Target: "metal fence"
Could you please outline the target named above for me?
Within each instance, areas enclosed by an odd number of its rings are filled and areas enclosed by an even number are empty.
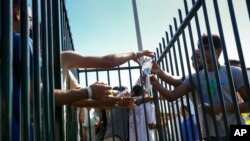
[[[20,46],[22,47],[20,60],[21,64],[20,79],[21,88],[20,97],[20,105],[16,105],[20,110],[20,131],[20,139],[26,141],[30,140],[31,131],[32,132],[35,140],[65,140],[64,121],[63,111],[61,107],[55,109],[53,90],[56,88],[61,89],[61,85],[60,52],[63,50],[74,50],[65,4],[64,0],[43,0],[45,1],[34,0],[30,1],[26,0],[21,0],[20,3],[21,18],[20,27]],[[0,140],[10,140],[19,135],[19,134],[13,135],[12,129],[13,123],[13,112],[14,108],[13,93],[16,88],[13,87],[13,76],[13,56],[13,23],[14,25],[13,16],[14,12],[13,7],[13,0],[1,0],[0,3],[1,8],[0,22],[1,28],[0,32],[1,54],[1,82],[0,105],[1,112],[0,125]],[[29,33],[29,25],[28,8],[30,7],[33,13],[32,24],[32,31]],[[32,84],[34,87],[33,91],[34,95],[31,101],[29,90]],[[29,71],[31,67],[35,70],[33,76],[30,76]],[[30,45],[29,36],[33,39],[33,45]],[[30,60],[30,48],[32,48],[33,54]],[[43,91],[41,88],[39,83],[43,82]],[[35,127],[33,131],[28,128],[31,126]],[[70,139],[73,137],[66,136]],[[75,72],[76,77],[79,76]],[[29,81],[31,77],[33,81]]]
[[[31,37],[33,40],[33,58],[30,59],[29,31],[28,27],[29,23],[28,16],[28,0],[22,0],[20,4],[21,13],[20,44],[22,47],[20,51],[20,95],[18,108],[20,109],[20,139],[24,141],[28,141],[32,132],[35,140],[77,140],[78,124],[76,113],[76,108],[71,106],[55,108],[55,105],[53,92],[54,88],[61,89],[61,77],[60,52],[64,50],[74,50],[73,40],[72,38],[64,0],[32,0],[31,4],[33,16]],[[192,6],[190,10],[188,7],[188,2],[184,0],[184,13],[187,15],[184,17],[181,10],[178,10],[179,14],[179,25],[174,17],[174,25],[169,26],[170,32],[166,32],[166,37],[163,38],[156,50],[156,60],[162,69],[172,74],[185,77],[195,73],[191,69],[190,57],[195,51],[195,38],[201,41],[201,34],[206,33],[209,37],[213,33],[211,27],[211,23],[215,24],[217,33],[220,36],[224,59],[230,84],[233,103],[236,110],[235,115],[238,124],[242,124],[240,118],[240,113],[235,94],[234,84],[230,70],[225,35],[228,32],[223,30],[222,20],[218,1],[192,0]],[[13,87],[14,80],[13,71],[15,71],[13,65],[13,9],[12,0],[0,0],[0,69],[0,140],[10,141],[13,137],[12,132],[14,104],[14,96],[15,87]],[[175,101],[171,102],[167,101],[153,88],[151,95],[153,95],[156,113],[157,127],[156,140],[164,141],[167,140],[183,140],[182,131],[180,126],[182,121],[181,111],[180,107],[186,104],[189,108],[189,112],[194,113],[198,116],[198,111],[195,93],[189,94]],[[139,66],[131,66],[129,61],[127,66],[121,66],[113,69],[105,70],[97,69],[91,70],[72,70],[78,79],[78,75],[84,74],[86,87],[92,80],[97,81],[105,76],[108,84],[120,86],[125,84],[131,89],[141,74]],[[237,23],[233,2],[232,0],[227,0],[228,11],[238,55],[244,80],[248,101],[250,101],[250,95],[249,80],[244,58],[246,55],[242,49],[242,45],[240,37],[242,33],[238,29],[241,23]],[[221,102],[223,122],[226,130],[226,135],[229,139],[229,127],[223,98],[220,97]],[[206,116],[202,116],[205,124],[202,128],[198,121],[197,123],[199,139],[203,138],[201,128],[206,131],[206,136],[210,136]],[[216,82],[221,82],[218,71],[218,65],[215,59],[214,50],[212,49],[213,62],[215,70]],[[209,19],[211,15],[208,11],[207,3],[212,3],[212,8],[215,13],[215,19],[212,23]],[[246,0],[246,6],[249,20],[250,14],[250,1]],[[218,126],[214,121],[215,132],[217,139],[220,140],[219,135]],[[168,89],[173,91],[174,87],[161,81],[159,82]],[[29,91],[32,84],[34,88],[33,91],[34,95],[30,103],[30,95]],[[221,84],[217,83],[220,95],[222,95]],[[205,62],[204,50],[201,48],[203,62]],[[216,119],[213,106],[212,111],[212,119]],[[34,75],[30,76],[29,71],[32,66]],[[88,77],[88,73],[94,73],[95,76]],[[205,111],[205,105],[201,104],[202,111]],[[202,33],[201,22],[205,29]],[[41,89],[40,82],[43,82],[43,90]],[[208,72],[207,67],[204,68],[206,75]],[[33,131],[30,131],[30,126],[34,127]],[[196,115],[196,121],[201,120]],[[210,37],[209,41],[211,45],[212,40]],[[199,94],[203,91],[199,88]],[[209,83],[208,77],[205,81]],[[204,101],[201,97],[199,101]],[[145,135],[149,135],[145,130]],[[195,62],[197,67],[197,58]],[[193,98],[193,101],[188,100]],[[197,78],[199,73],[197,72]]]
[[[220,9],[218,3],[220,1],[208,1],[202,0],[192,1],[192,6],[190,10],[188,8],[188,2],[184,0],[185,11],[186,17],[183,18],[183,14],[181,10],[178,11],[180,18],[173,18],[174,25],[169,25],[169,32],[166,32],[166,37],[163,38],[156,50],[157,54],[157,62],[161,65],[162,69],[174,75],[181,76],[189,76],[193,73],[191,69],[192,63],[190,62],[190,58],[195,52],[196,45],[195,44],[196,40],[201,41],[202,34],[207,34],[209,38],[214,32],[220,36],[224,59],[227,71],[227,75],[231,90],[231,99],[232,97],[235,111],[235,117],[237,120],[237,124],[241,124],[239,108],[237,103],[234,86],[234,82],[232,76],[229,65],[229,60],[230,56],[228,56],[226,42],[227,42],[224,34],[228,34],[229,31],[225,30],[225,23],[222,25],[222,20],[229,21],[233,31],[234,39],[236,43],[237,51],[239,58],[243,77],[247,94],[247,102],[249,99],[249,80],[247,76],[247,71],[244,58],[246,55],[242,50],[242,45],[240,37],[241,33],[238,29],[241,25],[236,20],[233,0],[223,1],[228,4],[228,12],[230,16],[226,20],[225,17],[221,17]],[[164,102],[159,102],[165,114],[166,113],[175,113],[172,118],[176,120],[164,121],[162,125],[166,125],[166,128],[162,128],[162,131],[159,130],[161,140],[165,140],[170,138],[173,140],[183,140],[182,131],[176,129],[181,129],[181,127],[177,127],[181,124],[180,116],[180,107],[184,105],[185,101],[188,106],[192,108],[195,115],[198,115],[199,106],[196,102],[198,98],[201,102],[201,107],[202,111],[205,111],[204,102],[204,98],[199,96],[203,91],[210,91],[211,94],[211,88],[208,86],[208,90],[201,89],[201,87],[195,89],[199,89],[195,93],[189,94],[173,102],[166,102],[166,107]],[[215,134],[215,138],[221,141],[219,131],[221,128],[218,126],[225,126],[226,134],[226,138],[229,139],[229,131],[230,127],[227,118],[227,114],[225,107],[224,98],[222,98],[222,83],[216,83],[220,97],[220,101],[222,109],[223,121],[224,124],[220,125],[213,121]],[[218,71],[219,70],[218,63],[215,58],[215,53],[213,48],[211,48],[213,67],[216,68],[214,72],[216,77],[216,82],[221,82],[221,77]],[[204,120],[204,126],[202,127],[206,132],[205,136],[209,137],[210,136],[208,123],[206,113],[202,112]],[[200,117],[196,116],[198,130],[200,141],[202,137],[201,125],[198,123]],[[208,84],[210,81],[207,75],[205,80],[204,80],[199,80],[199,74],[196,70],[196,75],[200,84],[203,81]],[[167,89],[172,90],[175,88],[167,83],[161,82]],[[205,64],[205,55],[204,50],[201,46],[200,50],[202,55],[203,64]],[[214,105],[212,103],[212,118],[215,122],[216,120]],[[204,66],[205,74],[208,75],[207,67]],[[249,12],[249,1],[245,1]],[[213,103],[213,98],[209,95],[210,102]],[[212,38],[209,39],[209,44],[212,45]],[[193,99],[191,107],[189,99]],[[195,66],[198,66],[196,58],[195,60]],[[191,129],[186,128],[186,134],[188,130],[195,131]],[[177,20],[179,19],[180,23],[178,26]],[[214,16],[215,20],[210,20]],[[213,10],[215,15],[211,14]],[[203,43],[199,42],[197,43],[201,45]],[[208,138],[209,141],[214,139]],[[183,100],[184,97],[187,100]],[[189,113],[192,113],[191,109]],[[209,7],[210,11],[207,10]]]

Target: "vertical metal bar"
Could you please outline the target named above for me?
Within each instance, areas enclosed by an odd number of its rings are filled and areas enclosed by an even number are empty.
[[[244,56],[241,43],[239,33],[236,19],[232,0],[228,0],[229,11],[230,13],[233,29],[236,43],[238,52],[238,54],[240,61],[242,73],[245,85],[246,92],[249,94],[250,93],[250,89],[248,77],[246,68],[245,63]],[[248,101],[250,101],[250,97],[248,94],[247,97]],[[249,106],[250,108],[250,102],[248,102]],[[248,5],[250,3],[249,1]]]
[[[143,107],[144,111],[145,123],[147,128],[144,130],[146,130],[147,140],[149,141],[149,134],[148,125],[147,112],[145,103],[144,102],[142,103],[144,108]],[[142,96],[143,101],[145,96],[144,94],[144,91],[142,88],[142,93],[143,95]]]
[[[222,113],[224,118],[223,119],[226,132],[226,136],[229,137],[229,127],[228,123],[227,114],[226,112],[224,99],[222,93],[222,88],[220,82],[221,82],[220,79],[218,69],[218,63],[215,56],[215,50],[212,38],[211,37],[211,33],[210,26],[209,22],[208,15],[206,7],[206,3],[204,2],[203,6],[203,10],[207,31],[209,38],[208,37],[209,42],[209,46],[212,48],[209,48],[212,53],[212,61],[215,74],[216,81],[217,85],[218,92],[220,100],[220,102],[222,109]],[[210,84],[209,82],[208,84]]]
[[[1,79],[0,77],[2,83],[1,92],[1,103],[2,113],[6,113],[5,114],[1,115],[2,125],[1,129],[5,129],[1,131],[1,135],[2,135],[0,139],[5,140],[11,140],[12,138],[12,118],[13,88],[13,73],[12,75],[13,68],[13,64],[12,66],[13,60],[13,26],[12,28],[13,20],[13,9],[12,0],[5,0],[1,1],[1,13],[3,18],[4,16],[4,22],[1,23],[1,40],[5,42],[0,42],[1,46],[1,53],[0,51],[1,57],[1,66],[5,66],[1,68]]]
[[[195,125],[192,117],[191,108],[190,110],[189,96],[190,95],[186,94],[186,98],[187,104],[189,108],[188,109],[192,120],[191,121],[192,135],[193,139],[195,139],[195,135],[194,133],[196,128],[193,126]],[[182,56],[180,45],[180,42],[178,37],[177,41],[180,57],[181,66],[182,70],[182,74],[185,74],[183,65]],[[195,110],[197,115],[198,115],[197,106],[198,108],[196,101],[196,97],[195,99],[194,93],[192,93],[194,97],[194,102],[193,100],[194,107],[193,107]],[[176,18],[174,18],[175,27],[176,33],[177,31],[177,23]],[[200,130],[197,130],[199,131],[198,133],[201,140],[201,137],[202,139],[201,134]],[[200,125],[199,122],[197,122],[198,128],[199,129],[200,129]],[[198,116],[196,116],[198,120],[196,121],[199,121],[199,120]],[[178,72],[177,70],[177,75],[179,75]],[[181,100],[183,102],[183,99],[182,97]],[[182,102],[182,107],[183,105],[183,104]]]
[[[137,125],[135,121],[136,121],[135,112],[135,111],[133,108],[132,110],[133,114],[132,112],[133,116],[134,123],[135,129],[135,137],[136,141],[138,141]],[[131,68],[130,61],[128,62],[129,70],[129,71],[130,85],[131,89],[133,87],[132,84],[132,79],[131,75],[132,77],[131,73],[131,69],[130,68]],[[128,127],[131,127],[130,126],[129,121],[128,123]],[[130,135],[129,136],[130,131],[129,133],[128,131],[128,139]],[[127,128],[129,129],[131,128]]]
[[[205,111],[204,100],[202,96],[200,96],[200,99],[202,108],[202,112],[205,125],[206,132],[206,136],[207,136],[209,141],[210,141],[210,137],[209,139],[210,133],[208,127],[208,123],[206,113],[203,111]],[[183,37],[184,45],[186,54],[186,58],[189,65],[189,59],[187,49],[187,45],[186,41],[185,32],[183,32]],[[192,49],[193,54],[195,51],[193,43],[193,37],[192,30],[190,24],[188,26],[189,34],[191,39]],[[199,94],[202,94],[202,92],[200,84],[201,84],[199,75],[198,70],[196,70],[196,74],[198,83],[198,90]],[[201,35],[200,30],[200,28],[198,20],[197,14],[193,14],[195,15],[195,19],[197,30],[198,36],[200,36]],[[186,0],[184,2],[185,8],[186,14],[188,10],[187,4],[187,1]],[[181,23],[183,22],[181,11],[179,9],[179,15]],[[198,68],[197,64],[197,60],[198,59],[194,58],[195,64],[195,68]],[[189,75],[191,75],[191,73],[190,66],[188,66]],[[193,93],[193,99],[197,99],[196,98]],[[204,60],[203,62],[205,62]],[[204,66],[205,68],[205,65]]]
[[[42,0],[41,3],[41,10],[42,14],[41,18],[42,22],[41,21],[42,27],[42,53],[43,77],[43,81],[44,107],[44,127],[45,133],[44,131],[45,137],[44,135],[45,140],[50,140],[50,134],[52,133],[51,130],[49,121],[50,119],[49,114],[50,109],[49,108],[49,85],[48,70],[48,29],[47,12],[47,2],[46,0]]]
[[[164,140],[168,140],[170,137],[170,131],[168,125],[168,119],[167,115],[168,111],[167,113],[166,103],[163,97],[160,95],[160,99],[163,103],[164,105],[164,109],[165,109],[163,113],[165,113],[162,118],[163,124],[164,126],[162,127],[164,127],[163,132],[161,135],[159,133],[159,138],[162,138],[163,140],[163,137],[165,138],[164,139]],[[157,48],[157,58],[159,58],[159,51]],[[162,53],[162,47],[160,43],[160,53]],[[162,61],[162,66],[164,71],[165,69]],[[158,126],[158,131],[160,129],[162,129],[161,125],[159,128]],[[166,134],[166,130],[165,126],[167,126],[167,132]],[[161,85],[162,83],[164,81],[161,81]],[[166,123],[165,120],[165,116],[166,118]],[[164,136],[163,135],[164,132],[164,135],[166,136]],[[158,123],[156,124],[158,125]],[[158,99],[158,96],[157,97]]]
[[[0,113],[2,113],[3,113],[2,110],[3,105],[2,98],[2,88],[1,77],[2,79],[1,70],[1,62],[2,54],[0,53]],[[3,52],[2,49],[2,43],[1,45],[2,39],[2,0],[0,0],[0,52]],[[2,114],[0,116],[0,129],[1,129],[3,129],[2,126],[3,121],[2,123],[3,118]],[[2,140],[2,133],[3,131],[1,130],[0,133],[0,140]]]
[[[47,0],[47,11],[48,29],[48,66],[49,82],[50,80],[49,87],[48,105],[49,113],[49,117],[50,131],[50,138],[52,141],[55,140],[55,125],[54,127],[55,119],[54,110],[55,104],[54,99],[55,101],[54,94],[54,57],[53,34],[53,28],[54,26],[52,18],[52,2],[51,0]]]
[[[30,122],[30,104],[29,106],[30,100],[30,79],[31,77],[29,73],[30,65],[30,51],[28,37],[29,37],[28,30],[28,4],[27,0],[22,0],[21,3],[20,7],[21,13],[21,31],[20,35],[21,45],[21,89],[21,103],[20,107],[21,119],[20,124],[21,122],[21,134],[20,132],[21,140],[24,141],[28,141],[29,139],[30,134],[29,130]]]
[[[174,70],[172,58],[174,59],[176,65],[177,67],[177,61],[175,48],[175,44],[173,42],[172,50],[173,48],[173,58],[172,56],[172,52],[170,48],[169,51],[169,57],[170,61],[171,73],[173,75],[175,75]],[[175,117],[176,114],[174,114],[174,121],[175,126],[176,130],[175,128],[177,140],[179,140],[179,134],[177,128],[177,122],[176,120],[180,119],[177,117]],[[171,24],[169,27],[170,29],[170,35],[172,39],[173,37],[173,32]],[[177,112],[179,107],[178,104],[178,100],[179,99],[175,100],[176,106]],[[174,102],[171,103],[173,103],[172,108],[174,113],[175,113]],[[179,73],[177,68],[175,68],[175,70],[178,74]],[[179,129],[181,129],[180,127],[179,125]],[[181,123],[178,124],[181,125]],[[182,140],[182,135],[181,138]]]
[[[167,139],[171,140],[170,139],[170,131],[168,122],[169,118],[168,117],[168,113],[170,112],[169,109],[168,109],[167,110],[166,104],[166,102],[164,102],[164,107],[167,111],[168,110],[167,112],[166,110],[166,115],[165,115],[167,122],[166,120],[167,126],[167,132],[168,134]],[[161,65],[163,70],[165,71],[166,70],[165,67],[167,61],[167,57],[165,55],[164,59],[165,61],[165,65],[163,60],[162,59],[162,64]],[[166,45],[165,44],[165,40],[166,39],[162,38],[162,44],[164,49]],[[163,51],[160,46],[160,52],[162,55]],[[165,82],[165,86],[167,89],[167,85]],[[167,101],[168,108],[169,108],[169,104]],[[159,56],[158,57],[159,59]],[[171,124],[171,121],[170,122]]]
[[[34,59],[34,84],[33,82],[34,90],[34,94],[33,92],[34,98],[33,106],[34,116],[34,128],[35,126],[34,133],[34,137],[36,141],[41,141],[42,139],[42,130],[41,124],[42,126],[41,109],[41,90],[40,86],[41,78],[41,71],[40,49],[40,33],[39,14],[39,7],[38,0],[34,0],[32,3],[33,23],[32,22],[33,27],[32,31],[33,37],[33,41]]]
[[[161,121],[161,113],[164,113],[165,109],[164,111],[164,102],[165,104],[163,97],[156,94],[156,98],[154,98],[158,101],[154,101],[159,103],[158,106],[159,104],[159,109],[160,109],[158,114],[160,118],[159,124],[158,122],[157,124],[163,125],[161,124],[166,125],[166,123],[164,117]],[[164,131],[161,131],[164,139],[164,141],[166,136],[167,136],[165,128],[164,129],[161,125],[160,129]],[[157,48],[156,47],[157,53],[157,57],[159,57],[159,49]],[[160,42],[159,45],[159,46],[161,53],[162,51],[162,47]]]
[[[212,1],[214,2],[214,6],[216,15],[217,22],[220,35],[221,43],[223,51],[223,54],[226,66],[227,72],[231,94],[233,102],[234,108],[238,110],[235,110],[236,120],[237,120],[237,124],[241,124],[240,113],[239,107],[237,103],[236,94],[235,96],[236,91],[234,85],[230,68],[230,65],[228,59],[228,55],[226,46],[225,41],[224,34],[223,32],[221,20],[219,10],[218,3],[216,0]]]
[[[135,113],[135,109],[132,109],[133,111],[132,111],[133,113],[132,113],[133,114],[133,123],[134,123],[134,127],[135,127],[135,137],[136,137],[136,141],[138,141],[138,130],[137,129],[139,129],[137,128],[138,125],[137,125],[137,123],[136,123],[136,115],[135,115],[136,113]],[[140,69],[138,70],[139,71],[139,73],[141,73]],[[140,74],[141,75],[141,74]]]
[[[62,22],[62,15],[61,0],[53,0],[53,23],[54,23],[53,30],[53,38],[54,60],[54,79],[55,83],[54,84],[56,89],[61,89],[61,64],[60,54],[62,46],[62,35],[61,28],[63,23]],[[64,134],[63,115],[62,107],[55,107],[57,108],[52,108],[52,113],[55,113],[55,128],[53,129],[55,133],[55,140],[58,141],[64,140],[65,134]]]
[[[246,0],[246,3],[248,11],[249,18],[250,20],[250,1],[248,0]]]
[[[177,117],[175,115],[174,102],[170,102],[172,103],[172,110],[174,114],[173,113],[174,118],[173,116],[174,120],[174,124],[176,136],[176,139],[179,140],[178,135],[177,124],[175,118]],[[168,56],[169,54],[168,58],[169,57],[170,66],[171,72],[169,72],[173,75],[174,75],[173,62],[172,64],[173,60],[172,62],[172,56],[171,49],[169,49]],[[171,34],[170,32],[172,38],[172,28],[170,24],[169,26],[170,30]],[[172,90],[172,88],[170,85],[170,90]]]
[[[179,72],[177,59],[176,54],[175,44],[173,44],[173,52],[175,63],[175,65],[176,75],[179,76]],[[176,107],[178,116],[179,128],[180,129],[181,129],[181,122],[180,115],[181,117],[179,110],[178,98],[176,101]],[[171,27],[170,25],[170,32],[172,38],[173,36],[172,25]],[[174,18],[174,23],[177,30],[177,23],[176,18]],[[183,135],[182,137],[183,133],[182,135],[182,130],[180,130],[181,137],[182,141],[183,139]],[[179,43],[179,37],[177,37],[177,43]],[[193,130],[192,131],[193,138],[194,138],[194,134]],[[191,125],[192,129],[193,129],[194,129],[193,126],[193,124],[192,124]],[[173,75],[175,75],[174,72]],[[192,112],[190,111],[189,111],[190,113]],[[192,121],[191,119],[191,124],[192,122]],[[190,107],[189,104],[188,106]],[[187,131],[186,133],[188,133]],[[181,98],[182,100],[182,97]],[[184,121],[185,123],[185,120]]]
[[[91,109],[87,108],[88,122],[88,129],[89,137],[89,141],[92,141],[91,130],[91,123],[90,114],[89,110]]]
[[[134,18],[135,22],[135,26],[137,38],[138,50],[141,51],[143,50],[142,39],[141,38],[140,27],[138,15],[137,9],[136,0],[132,0],[133,10]]]
[[[169,114],[170,115],[171,119],[170,117],[170,123],[172,136],[171,136],[173,140],[175,139],[174,132],[174,128],[173,125],[174,127],[173,122],[172,120],[171,117],[172,119],[171,114],[170,112],[171,112],[170,106],[171,102],[167,102]],[[168,61],[169,63],[168,57],[166,54],[164,58],[165,58],[165,64],[167,72],[170,72],[169,69],[168,63],[169,65]],[[167,43],[169,43],[169,39],[168,32],[165,32]],[[169,86],[168,87],[168,89],[171,89],[171,87],[168,83],[165,87]],[[163,45],[164,49],[166,49],[165,43],[164,39],[163,42],[164,40]]]
[[[163,134],[162,132],[163,136],[162,134],[163,137],[161,137],[165,140],[171,139],[170,138],[170,133],[168,125],[168,119],[169,121],[167,114],[168,116],[168,111],[166,107],[166,102],[168,101],[164,101],[166,100],[159,94],[156,95],[158,96],[157,99],[159,97],[162,107],[161,105],[161,110],[160,117],[162,118],[162,122],[164,122],[160,125],[164,125],[160,128],[163,129]],[[160,42],[159,44],[160,52],[162,52],[162,46]],[[164,62],[162,61],[160,65],[161,66],[163,67],[163,70],[165,70],[164,67]],[[159,58],[159,50],[157,47],[157,58]],[[163,81],[162,80],[160,81],[161,85],[163,85]],[[162,116],[161,114],[162,112]]]
[[[209,84],[209,83],[208,76],[207,64],[204,62],[206,62],[205,59],[204,50],[205,49],[201,48],[203,64],[204,65],[205,75],[206,83]],[[197,29],[198,36],[199,38],[200,44],[202,44],[201,39],[200,27],[199,26],[197,14],[195,12],[194,16],[195,14],[195,18]],[[212,119],[213,117],[213,122],[215,129],[217,139],[219,140],[218,133],[218,128],[216,123],[215,114],[214,115],[213,113]],[[193,42],[193,37],[191,36],[192,34],[191,28],[190,24],[188,25],[190,37],[192,37],[191,40],[192,45],[192,49],[193,53],[195,52]],[[202,91],[200,89],[200,78],[198,73],[196,73],[198,83],[199,87],[198,87],[200,95],[201,93],[202,95]],[[214,107],[213,101],[211,95],[209,95],[209,100],[212,106],[212,112],[214,113]],[[202,96],[200,98],[201,100],[201,104],[204,112],[205,109],[204,106],[204,100]],[[207,88],[208,92],[211,93],[211,90],[210,85],[208,85]],[[202,0],[198,1],[197,3],[199,2],[203,5],[202,6],[204,5],[204,0]],[[187,4],[186,0],[185,1],[185,8],[187,14]],[[197,61],[195,57],[195,61],[196,67],[197,69]],[[206,115],[203,111],[204,117],[205,119],[206,117]],[[207,132],[208,137],[211,136],[208,134],[209,130],[208,129]],[[196,3],[194,3],[194,0],[193,1],[193,4],[196,4]],[[211,140],[210,139],[210,138],[207,139]]]
[[[119,84],[120,88],[122,86],[121,79],[121,70],[119,65],[118,67],[118,72]],[[127,127],[126,129],[127,124],[126,126],[124,120],[125,119],[121,119],[123,123],[124,133],[123,131],[124,137],[125,139],[125,137],[128,132],[127,130],[126,132]],[[126,116],[124,112],[121,113],[123,118],[127,117],[128,115],[128,113],[126,113]]]

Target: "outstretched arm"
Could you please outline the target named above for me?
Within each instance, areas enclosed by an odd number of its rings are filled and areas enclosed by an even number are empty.
[[[186,85],[182,84],[179,86],[173,89],[175,90],[171,91],[163,87],[157,80],[154,76],[152,76],[150,77],[151,83],[156,90],[167,100],[169,101],[173,101],[183,96],[189,92],[190,90]]]
[[[88,99],[90,94],[88,93],[87,88],[82,88],[80,89],[62,90],[54,90],[55,98],[55,105],[58,106],[67,105],[79,100],[86,99]],[[93,84],[89,87],[92,89],[92,99],[96,100],[100,100],[106,97],[107,97],[108,93],[108,89],[109,90],[112,88],[106,84],[99,82],[97,82]]]
[[[106,56],[85,56],[73,51],[64,51],[61,53],[62,67],[63,68],[69,69],[72,68],[112,68],[122,64],[130,60],[134,60],[134,61],[138,62],[138,59],[143,56],[154,57],[154,53],[150,51],[146,50],[145,51],[133,52],[123,53],[104,55]]]
[[[167,83],[176,87],[182,84],[182,77],[176,76],[172,76],[172,75],[168,73],[163,71],[158,65],[158,63],[157,65],[154,61],[151,71],[152,74],[156,74],[160,79]]]

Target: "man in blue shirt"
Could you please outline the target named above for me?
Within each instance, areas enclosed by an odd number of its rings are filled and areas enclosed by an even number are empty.
[[[195,123],[194,122],[194,115],[190,114],[187,106],[183,105],[185,106],[182,106],[182,111],[181,111],[183,119],[182,124],[181,122],[181,127],[183,139],[185,141],[199,141],[198,135],[198,131]]]

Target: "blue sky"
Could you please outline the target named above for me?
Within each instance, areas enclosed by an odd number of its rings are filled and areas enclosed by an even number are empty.
[[[138,51],[132,5],[132,0],[67,0],[66,4],[75,50],[85,55],[103,55],[111,53]],[[137,0],[137,6],[139,18],[142,40],[143,48],[155,51],[156,47],[158,47],[162,37],[165,37],[165,31],[169,31],[169,24],[173,25],[173,17],[176,17],[179,24],[178,15],[178,9],[184,9],[183,0]],[[238,25],[241,37],[243,50],[245,54],[246,67],[250,67],[250,58],[246,59],[247,55],[250,54],[250,49],[246,49],[250,43],[249,39],[250,35],[249,16],[248,17],[245,4],[245,0],[236,0],[234,3]],[[219,5],[222,19],[222,23],[224,27],[224,33],[226,37],[226,43],[228,50],[229,58],[236,59],[238,58],[235,46],[234,35],[233,35],[231,22],[229,16],[226,0],[219,0]],[[211,26],[212,33],[218,34],[218,29],[216,25],[214,16],[210,16]],[[207,1],[207,8],[209,12],[209,15],[213,15],[214,11],[211,5],[212,0]],[[201,23],[202,33],[206,32],[204,23],[202,23],[203,19],[201,18]],[[224,64],[223,57],[220,57],[220,62]],[[194,39],[197,40],[196,32],[194,32]],[[199,11],[198,15],[202,15],[203,13]],[[189,3],[189,8],[191,7],[191,3]],[[184,10],[182,10],[184,18]]]
[[[95,55],[119,52],[138,51],[137,44],[135,28],[132,5],[132,0],[72,0],[66,2],[67,6],[70,23],[74,41],[75,49],[85,54]],[[157,0],[156,2],[152,0],[137,1],[140,24],[141,28],[142,40],[144,49],[154,50],[161,38],[164,34],[164,29],[168,24],[170,19],[172,19],[169,9],[165,9],[167,5],[171,5],[171,9],[177,9],[177,4],[173,0],[168,2],[165,0]],[[97,48],[100,52],[96,53]],[[167,13],[170,16],[166,16]]]

